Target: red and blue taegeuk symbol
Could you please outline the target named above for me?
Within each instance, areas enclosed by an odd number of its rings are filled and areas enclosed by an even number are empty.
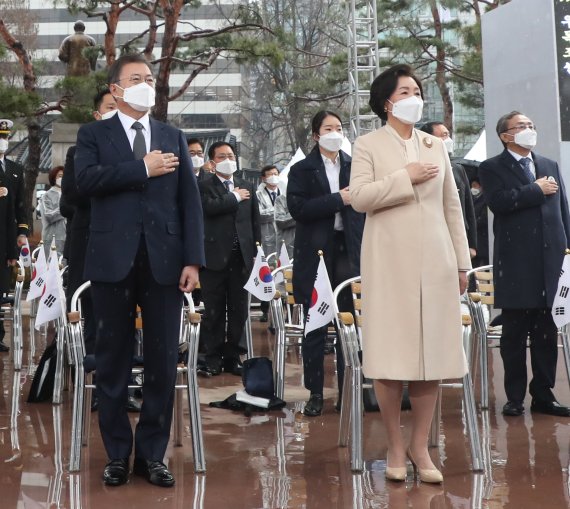
[[[270,268],[267,266],[262,266],[259,270],[259,277],[264,283],[268,283],[272,281],[273,279]]]
[[[24,257],[28,256],[30,253],[28,248],[24,246],[21,250],[21,255]]]
[[[316,289],[314,287],[312,293],[311,298],[310,307],[312,307],[317,303],[318,299],[318,293]]]

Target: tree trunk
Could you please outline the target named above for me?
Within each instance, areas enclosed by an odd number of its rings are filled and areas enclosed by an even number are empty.
[[[171,63],[171,59],[175,54],[178,43],[178,38],[176,34],[178,20],[183,6],[183,0],[160,0],[164,16],[164,31],[162,41],[162,50],[158,73],[156,79],[156,102],[153,111],[153,117],[161,121],[166,121],[168,112],[169,82]]]
[[[436,69],[435,80],[439,90],[442,99],[444,116],[443,122],[450,132],[451,137],[453,134],[453,103],[447,81],[445,65],[446,52],[443,46],[443,30],[437,4],[435,0],[430,0],[430,5],[434,23],[435,38],[439,41],[436,54]]]

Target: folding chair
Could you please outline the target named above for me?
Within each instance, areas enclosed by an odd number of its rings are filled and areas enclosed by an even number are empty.
[[[80,471],[82,445],[87,445],[89,434],[90,424],[91,390],[95,388],[93,381],[93,376],[95,372],[95,359],[85,355],[85,348],[81,320],[80,301],[82,293],[90,287],[90,282],[86,282],[77,289],[72,298],[71,305],[71,311],[68,315],[68,325],[75,369],[72,421],[70,464],[70,472]],[[184,316],[181,323],[180,346],[185,347],[188,353],[188,360],[179,364],[177,368],[177,375],[176,392],[186,388],[190,411],[190,419],[192,435],[194,466],[196,472],[205,472],[206,468],[204,452],[196,368],[200,323],[200,315],[183,309]],[[174,410],[175,444],[182,445],[183,417],[181,409],[182,403],[176,393]],[[134,366],[132,370],[133,375],[144,375],[144,367]]]
[[[351,470],[360,472],[364,466],[362,451],[362,421],[363,411],[362,392],[363,388],[362,375],[362,369],[359,354],[361,348],[359,339],[361,334],[361,277],[357,277],[346,280],[334,289],[335,305],[341,291],[350,285],[352,293],[356,318],[350,313],[337,313],[336,320],[345,359],[345,371],[340,425],[339,430],[339,446],[346,447],[350,439]],[[469,371],[464,377],[462,383],[451,384],[445,383],[440,384],[440,392],[442,387],[463,388],[463,402],[472,458],[472,470],[477,471],[483,470],[483,456],[477,420],[471,377]],[[439,395],[429,440],[430,445],[439,445],[439,429],[441,416],[440,395]],[[464,330],[464,348],[469,349],[469,334]]]
[[[1,300],[0,307],[0,321],[10,324],[12,338],[10,356],[13,362],[15,370],[21,370],[22,366],[23,342],[22,312],[21,305],[21,300],[25,276],[25,272],[22,264],[18,259],[17,264],[17,274],[13,291],[7,293],[5,298],[0,295]]]
[[[283,274],[284,278],[283,293],[278,290],[275,295],[270,304],[271,317],[273,325],[275,328],[275,351],[273,363],[276,397],[284,399],[285,360],[288,341],[289,336],[298,339],[303,338],[304,322],[304,317],[301,305],[295,303],[293,294],[292,277],[292,264],[280,267],[271,272],[274,280],[278,274]]]
[[[489,326],[489,318],[494,305],[493,265],[487,265],[472,269],[467,273],[468,279],[474,278],[477,291],[469,293],[467,301],[476,337],[476,353],[479,357],[481,393],[481,409],[489,409],[488,348],[499,348],[502,326]],[[561,328],[558,335],[560,341],[558,345],[563,351],[567,377],[570,385],[570,338],[568,325]]]

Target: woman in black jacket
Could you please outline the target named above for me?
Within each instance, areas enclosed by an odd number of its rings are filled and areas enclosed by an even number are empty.
[[[341,118],[331,111],[319,111],[312,120],[312,133],[316,145],[306,158],[292,166],[288,177],[287,200],[289,210],[296,223],[293,280],[295,302],[302,303],[307,315],[319,261],[318,251],[322,249],[332,288],[346,279],[360,274],[360,248],[365,215],[354,211],[351,206],[348,185],[350,178],[351,157],[340,149],[343,139]],[[312,416],[320,415],[323,407],[324,363],[324,350],[327,326],[308,333],[302,342],[305,387],[310,391],[311,396],[304,410],[305,415]],[[338,340],[336,345],[337,361],[338,394],[342,394],[344,364]],[[347,290],[338,305],[343,310],[352,310],[351,294]]]

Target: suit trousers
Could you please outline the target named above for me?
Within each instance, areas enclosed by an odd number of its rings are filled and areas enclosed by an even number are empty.
[[[312,393],[323,394],[324,382],[324,350],[328,327],[322,327],[311,332],[302,338],[302,352],[305,388]],[[329,274],[333,290],[340,283],[353,276],[350,271],[350,264],[343,231],[335,231],[334,248],[332,259],[332,270]],[[339,394],[341,396],[344,378],[344,361],[340,339],[336,339],[335,348],[337,363],[337,379]],[[339,296],[339,311],[354,311],[350,288],[346,288]],[[305,304],[303,309],[306,317],[308,313],[309,306]]]
[[[531,364],[533,376],[529,386],[529,392],[533,399],[550,402],[555,399],[551,390],[555,384],[557,359],[558,352],[557,341],[558,332],[551,315],[551,309],[504,309],[502,313],[503,327],[500,342],[500,350],[504,368],[504,384],[507,400],[522,403],[525,397],[527,384],[527,338],[530,338],[530,346]]]
[[[243,288],[249,277],[249,272],[246,268],[240,248],[232,250],[227,266],[222,270],[211,270],[207,268],[202,269],[200,273],[200,281],[205,311],[202,325],[200,342],[204,352],[207,365],[219,369],[223,364],[230,364],[238,360],[240,354],[245,352],[240,343],[247,317],[247,291]],[[226,331],[226,311],[227,313],[227,334]]]
[[[140,243],[132,269],[124,280],[112,283],[92,282],[92,301],[97,325],[95,354],[96,358],[97,394],[99,405],[99,425],[105,448],[110,459],[128,458],[132,452],[133,436],[125,404],[130,379],[135,337],[135,317],[137,304],[141,308],[143,324],[144,400],[135,433],[135,457],[150,460],[163,460],[169,439],[173,408],[182,302],[183,296],[177,285],[160,285],[154,280],[149,263],[145,238],[142,234]]]

